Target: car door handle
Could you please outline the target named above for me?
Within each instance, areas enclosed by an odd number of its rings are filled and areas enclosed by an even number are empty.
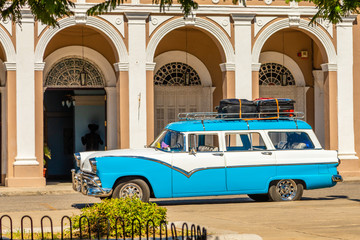
[[[214,156],[223,156],[225,154],[223,153],[213,153]]]
[[[260,152],[264,155],[272,155],[272,152]]]

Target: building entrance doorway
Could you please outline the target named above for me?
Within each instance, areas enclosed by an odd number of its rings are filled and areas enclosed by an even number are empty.
[[[74,90],[46,89],[44,96],[44,146],[47,146],[51,152],[51,159],[48,159],[44,164],[47,179],[58,180],[71,180],[71,169],[74,168],[74,162],[73,153],[86,150],[86,145],[82,139],[86,134],[90,133],[89,124],[95,124],[99,128],[94,132],[100,136],[101,142],[98,142],[98,150],[104,150],[106,147],[106,126],[105,128],[106,116],[105,91],[102,89],[82,89]]]

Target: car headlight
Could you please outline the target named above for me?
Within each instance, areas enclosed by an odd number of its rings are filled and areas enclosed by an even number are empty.
[[[95,174],[97,171],[97,161],[95,159],[91,159],[89,160],[92,170],[92,172]]]
[[[78,167],[80,167],[81,157],[82,156],[78,153],[75,153],[74,156],[77,168]]]

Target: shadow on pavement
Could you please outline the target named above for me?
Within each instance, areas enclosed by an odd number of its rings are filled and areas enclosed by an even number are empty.
[[[160,206],[182,205],[194,205],[213,204],[222,204],[241,203],[247,203],[256,202],[248,198],[223,198],[219,199],[185,199],[165,200],[158,200],[158,199],[151,201],[159,205]]]
[[[90,207],[94,205],[94,203],[86,203],[82,204],[72,204],[71,206],[74,208],[78,209],[82,209],[88,207]]]
[[[306,201],[311,200],[329,200],[344,199],[349,199],[349,197],[348,196],[340,195],[331,195],[329,196],[316,198],[312,197],[303,197],[300,199]]]

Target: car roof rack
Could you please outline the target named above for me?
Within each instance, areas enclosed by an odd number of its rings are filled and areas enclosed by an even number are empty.
[[[178,119],[187,121],[192,120],[242,120],[246,121],[253,120],[293,120],[304,119],[304,112],[268,112],[246,113],[228,113],[206,112],[190,112],[188,113],[178,113]]]

